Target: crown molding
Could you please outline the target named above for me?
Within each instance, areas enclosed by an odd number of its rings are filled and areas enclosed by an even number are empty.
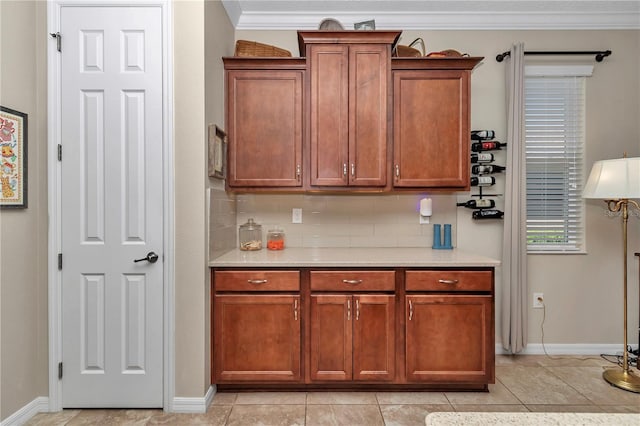
[[[242,12],[235,1],[222,0],[232,23],[237,30],[293,30],[316,29],[323,18],[331,17],[341,22],[346,29],[352,29],[355,22],[372,19],[376,20],[376,29],[431,30],[634,30],[640,29],[640,12],[582,12],[578,11],[549,13],[545,12],[529,12],[525,13],[511,12],[406,12],[364,13],[272,12]]]

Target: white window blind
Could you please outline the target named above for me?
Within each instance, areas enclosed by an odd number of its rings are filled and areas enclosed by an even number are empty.
[[[532,67],[526,70],[525,87],[525,129],[527,216],[527,246],[529,252],[554,252],[561,253],[582,251],[584,242],[584,203],[582,199],[585,113],[585,79],[584,67],[572,71],[570,67]]]

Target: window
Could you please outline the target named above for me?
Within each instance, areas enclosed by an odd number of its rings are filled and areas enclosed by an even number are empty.
[[[585,138],[584,134],[585,120],[585,76],[591,75],[592,67],[576,66],[567,67],[527,66],[525,70],[525,132],[527,217],[526,224],[528,252],[561,253],[584,251],[584,203],[582,197],[584,152]]]

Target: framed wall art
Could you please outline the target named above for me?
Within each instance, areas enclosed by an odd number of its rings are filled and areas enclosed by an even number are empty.
[[[0,208],[27,208],[27,140],[28,118],[27,114],[8,108],[0,106]]]
[[[222,179],[225,177],[226,167],[227,139],[226,133],[216,125],[210,124],[208,130],[208,176]]]

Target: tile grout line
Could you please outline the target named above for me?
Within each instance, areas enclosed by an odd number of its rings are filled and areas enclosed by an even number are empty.
[[[563,383],[570,387],[572,389],[579,395],[583,397],[588,401],[591,403],[588,405],[596,406],[595,402],[582,393],[576,388],[571,384],[567,382],[548,368],[551,366],[545,366],[541,365],[541,367],[554,377],[555,377]]]

